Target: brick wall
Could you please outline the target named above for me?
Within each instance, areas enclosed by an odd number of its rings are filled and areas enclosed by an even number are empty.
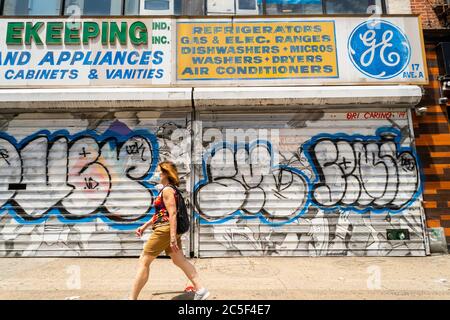
[[[450,245],[450,127],[447,111],[448,106],[442,106],[438,104],[439,94],[439,82],[437,79],[439,72],[435,48],[436,48],[436,43],[426,45],[426,51],[430,81],[429,85],[424,87],[425,93],[421,104],[428,107],[428,111],[423,116],[413,116],[414,128],[416,140],[416,145],[420,160],[425,180],[424,187],[424,204],[427,223],[428,227],[444,227],[448,245]]]
[[[443,3],[443,0],[410,0],[412,12],[416,14],[420,14],[422,21],[424,29],[439,29],[444,27],[442,25],[433,9],[433,4]]]

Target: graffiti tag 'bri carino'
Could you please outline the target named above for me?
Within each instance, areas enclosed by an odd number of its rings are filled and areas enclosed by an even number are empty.
[[[194,201],[199,215],[203,218],[202,223],[221,223],[238,214],[250,218],[260,218],[263,223],[274,225],[283,224],[291,222],[303,214],[309,204],[307,177],[299,170],[285,166],[274,166],[273,151],[269,142],[265,141],[257,141],[251,144],[236,144],[220,143],[203,157],[203,180],[196,185]]]
[[[313,204],[325,209],[333,209],[354,210],[358,212],[364,212],[371,210],[378,212],[386,211],[399,212],[414,202],[420,193],[420,176],[418,167],[417,158],[411,148],[404,148],[400,146],[401,135],[399,130],[389,128],[381,128],[376,131],[376,136],[367,136],[338,134],[334,135],[323,134],[315,137],[304,146],[309,160],[313,165],[317,180],[312,184],[311,197]]]
[[[51,133],[45,129],[30,136],[19,143],[12,137],[4,133],[0,133],[0,207],[4,213],[9,211],[20,223],[41,223],[51,215],[56,215],[62,222],[69,223],[90,221],[99,217],[117,228],[127,227],[127,222],[134,222],[147,217],[153,202],[153,185],[146,183],[155,170],[158,157],[158,147],[156,138],[145,130],[133,131],[126,135],[120,135],[110,130],[101,136],[92,131],[85,131],[72,136],[65,130]]]
[[[287,166],[272,166],[273,151],[269,142],[261,141],[248,145],[220,143],[204,156],[202,166],[204,178],[195,187],[195,206],[203,224],[219,224],[237,216],[248,218],[259,218],[263,223],[275,226],[290,223],[305,213],[310,205],[326,210],[351,210],[361,213],[369,211],[376,212],[399,212],[405,209],[416,200],[421,190],[417,159],[412,149],[400,146],[401,134],[399,130],[388,128],[380,128],[374,136],[335,134],[322,134],[314,137],[302,146],[314,172],[316,181],[311,182],[301,170]]]

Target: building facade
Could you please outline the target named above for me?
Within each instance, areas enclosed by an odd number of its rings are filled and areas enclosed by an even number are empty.
[[[446,1],[428,1],[412,0],[411,5],[413,13],[420,14],[423,25],[426,45],[426,52],[430,81],[429,85],[424,87],[425,93],[421,105],[428,109],[423,113],[414,117],[414,123],[417,149],[423,166],[425,180],[424,187],[424,203],[427,219],[427,223],[430,228],[443,228],[447,239],[447,243],[450,243],[450,152],[449,102],[450,94],[449,87],[450,71],[448,66],[450,62],[450,3]]]
[[[418,148],[413,115],[423,96],[421,86],[429,84],[423,35],[419,17],[408,12],[409,1],[376,0],[208,1],[47,1],[45,6],[34,1],[3,0],[0,24],[0,161],[0,256],[137,256],[149,234],[138,240],[133,231],[154,214],[152,203],[159,190],[153,177],[158,161],[169,160],[176,162],[182,179],[181,186],[192,215],[190,232],[182,236],[185,254],[200,257],[235,256],[423,256],[429,254],[424,195],[423,150]]]

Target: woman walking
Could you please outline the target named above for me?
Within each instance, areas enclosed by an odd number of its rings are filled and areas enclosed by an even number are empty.
[[[152,226],[153,232],[145,245],[142,253],[139,259],[139,265],[131,296],[131,300],[136,300],[140,292],[147,282],[149,277],[150,265],[159,254],[164,250],[170,257],[173,263],[181,269],[193,284],[195,291],[194,300],[203,300],[207,299],[209,295],[209,291],[201,285],[198,274],[195,268],[185,257],[182,250],[181,235],[177,235],[177,212],[175,196],[177,191],[173,186],[179,186],[179,176],[175,164],[171,162],[166,161],[160,163],[155,174],[159,180],[162,188],[154,202],[155,208],[155,213],[152,219],[140,227],[136,230],[136,234],[139,238],[149,226]]]

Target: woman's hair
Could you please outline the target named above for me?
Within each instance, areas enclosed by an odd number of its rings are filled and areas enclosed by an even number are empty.
[[[162,172],[167,175],[170,183],[178,187],[180,183],[180,178],[179,180],[178,172],[176,166],[173,162],[167,161],[165,161],[158,164],[161,171]]]

